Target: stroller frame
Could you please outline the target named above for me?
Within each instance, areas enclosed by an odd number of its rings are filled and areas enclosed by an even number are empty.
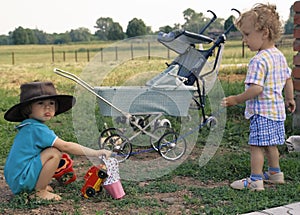
[[[206,78],[215,72],[218,68],[227,35],[232,28],[233,24],[221,35],[215,41],[212,39],[201,34],[216,20],[216,15],[209,10],[214,16],[207,25],[202,28],[199,34],[197,34],[183,30],[175,32],[175,35],[163,34],[157,40],[180,55],[170,64],[167,64],[168,68],[161,74],[171,76],[178,82],[176,87],[184,85],[185,91],[192,92],[191,98],[195,103],[196,109],[201,111],[202,119],[201,125],[216,126],[218,120],[213,117],[207,117],[205,114]],[[94,87],[89,84],[70,72],[55,68],[54,72],[59,75],[72,80],[83,87],[99,99],[99,101],[111,108],[110,112],[118,113],[122,117],[118,117],[119,120],[128,124],[132,127],[135,132],[131,137],[127,137],[122,130],[114,127],[108,128],[105,123],[106,129],[101,132],[98,143],[100,148],[105,148],[113,151],[118,161],[122,162],[129,158],[132,153],[132,146],[131,141],[141,134],[149,135],[152,148],[158,152],[161,156],[167,160],[174,161],[182,157],[186,151],[186,140],[175,131],[172,128],[170,121],[167,119],[160,120],[166,113],[162,111],[135,111],[132,112],[126,111],[113,103],[113,101],[100,94],[102,90],[109,92],[113,90]],[[216,58],[212,69],[203,74],[201,72],[208,58],[212,56],[216,48],[218,48],[215,58]],[[213,41],[213,45],[208,50],[199,50],[195,49],[195,44],[205,43],[209,44]],[[146,90],[154,88],[157,80],[164,80],[159,77],[155,77],[145,84],[149,86]],[[173,74],[169,70],[173,69],[176,65],[178,68],[177,74]],[[155,118],[147,122],[152,116]],[[233,10],[239,13],[237,9],[231,9]],[[196,60],[192,60],[195,55]],[[154,129],[149,129],[154,125]],[[178,43],[180,46],[176,47]],[[124,88],[126,90],[131,88]]]
[[[176,160],[183,156],[186,150],[186,142],[184,138],[179,138],[179,134],[171,129],[170,124],[171,124],[167,119],[159,120],[164,114],[161,112],[149,112],[137,113],[131,114],[120,109],[110,102],[95,92],[95,88],[90,85],[75,75],[69,72],[56,68],[55,67],[54,72],[59,75],[72,80],[83,87],[102,101],[114,109],[122,115],[134,129],[136,131],[134,135],[130,137],[125,136],[121,130],[113,127],[107,128],[101,132],[98,143],[100,148],[105,148],[114,152],[113,156],[115,156],[119,162],[122,162],[129,158],[132,153],[132,146],[131,141],[139,135],[141,134],[148,135],[153,149],[157,151],[161,156],[168,160]],[[156,125],[155,129],[152,132],[147,129],[152,125]],[[151,115],[155,117],[148,123],[144,124]],[[146,115],[144,119],[136,117],[142,115]]]

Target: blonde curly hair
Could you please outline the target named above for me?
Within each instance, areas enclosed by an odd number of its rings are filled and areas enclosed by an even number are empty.
[[[236,20],[235,24],[238,29],[240,29],[242,25],[246,18],[250,17],[254,23],[255,28],[257,31],[261,31],[265,29],[267,29],[269,33],[269,40],[272,41],[276,41],[281,38],[282,30],[282,23],[280,19],[280,17],[277,11],[276,10],[276,6],[271,4],[264,4],[261,3],[254,5],[252,9],[241,14],[241,16]]]

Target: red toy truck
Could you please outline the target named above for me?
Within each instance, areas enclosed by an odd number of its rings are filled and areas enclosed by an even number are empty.
[[[82,195],[86,198],[92,197],[97,193],[95,192],[100,192],[102,189],[102,185],[106,178],[108,177],[106,168],[105,164],[99,164],[101,165],[93,166],[88,170],[88,171],[84,177],[85,183],[82,188],[81,191]]]
[[[68,154],[64,153],[63,153],[58,167],[53,177],[60,183],[67,185],[68,184],[76,180],[76,175],[73,168],[73,161]]]

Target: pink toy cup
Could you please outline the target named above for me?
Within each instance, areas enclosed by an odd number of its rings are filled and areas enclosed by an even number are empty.
[[[103,186],[106,191],[115,199],[120,199],[124,197],[125,196],[125,192],[124,191],[121,183],[120,180],[117,181],[111,184],[105,185]]]

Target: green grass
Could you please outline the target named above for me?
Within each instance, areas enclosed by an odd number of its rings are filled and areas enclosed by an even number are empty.
[[[280,147],[281,157],[281,167],[285,173],[287,183],[279,186],[268,186],[264,192],[237,191],[231,189],[228,185],[231,181],[245,177],[250,173],[250,157],[247,144],[249,122],[243,117],[244,105],[227,109],[227,118],[225,132],[220,146],[215,156],[203,167],[199,167],[197,158],[189,157],[180,166],[170,173],[158,179],[147,181],[146,186],[140,186],[138,182],[124,180],[122,184],[126,190],[126,198],[120,201],[111,200],[107,195],[102,194],[92,199],[81,199],[80,192],[83,181],[80,179],[66,187],[58,188],[63,197],[72,207],[75,214],[83,214],[82,209],[83,205],[103,203],[109,208],[95,209],[95,214],[106,214],[106,211],[126,211],[134,209],[144,214],[167,214],[168,203],[161,201],[154,197],[159,194],[163,194],[183,192],[185,193],[181,204],[185,207],[180,209],[183,214],[187,213],[184,208],[189,208],[189,214],[239,214],[278,206],[294,202],[300,201],[300,176],[299,153],[288,153],[285,146]],[[0,109],[0,166],[3,166],[16,132],[14,128],[15,123],[6,122],[3,118],[4,112],[19,101],[19,83],[35,80],[52,80],[60,93],[74,94],[75,83],[52,73],[53,68],[59,67],[77,74],[86,66],[88,62],[61,62],[51,63],[42,61],[34,64],[31,59],[27,59],[31,63],[16,65],[1,64],[0,72],[2,77],[0,81]],[[155,73],[147,74],[150,76],[139,76],[139,72],[150,71],[161,71],[164,67],[164,60],[158,59],[139,59],[135,61],[130,61],[110,73],[109,77],[104,80],[103,84],[110,84],[113,78],[113,85],[121,85],[123,80],[138,79],[142,82]],[[27,212],[34,208],[52,206],[59,203],[36,200],[28,200],[28,194],[16,196],[8,202],[0,203],[0,213],[10,208]],[[67,140],[76,141],[76,137],[72,123],[72,113],[67,113],[58,116],[48,124],[58,135]],[[241,93],[244,89],[243,82],[229,82],[231,74],[245,74],[245,68],[241,68],[221,69],[220,74],[229,76],[221,82],[226,95]],[[250,57],[244,58],[238,57],[239,48],[230,49],[223,54],[224,63],[247,62]],[[203,148],[205,137],[209,132],[203,128],[192,154],[197,157]],[[292,116],[288,115],[286,123],[287,137],[298,132],[291,129]],[[104,120],[100,115],[97,119],[99,123]],[[87,169],[89,165],[76,167]],[[292,53],[288,54],[288,59],[292,59]],[[184,183],[187,179],[195,183]],[[178,179],[183,179],[179,184]],[[103,127],[99,126],[100,132]],[[15,47],[23,49],[25,47]],[[288,53],[288,49],[284,51]]]
[[[124,42],[110,43],[101,42],[65,45],[23,45],[19,46],[15,45],[5,46],[0,46],[0,64],[5,64],[12,65],[14,55],[14,64],[19,65],[31,63],[62,63],[66,62],[75,63],[86,63],[102,51],[102,61],[114,61],[116,58],[121,59],[124,55],[128,58],[140,56],[148,56],[149,47],[147,42],[139,41],[138,39],[133,41],[129,40],[125,40]],[[242,57],[243,51],[242,41],[238,40],[234,40],[228,39],[225,43],[225,49],[222,58],[222,64],[247,64],[254,53],[250,51],[247,47],[244,47],[244,57]],[[156,41],[150,41],[150,57],[161,56],[171,60],[178,55],[172,51],[168,52],[164,46]],[[297,54],[293,50],[293,39],[286,39],[286,44],[291,44],[280,47],[279,48],[286,56],[290,66],[292,66],[293,60],[293,55]],[[208,49],[211,45],[211,44],[203,46]],[[75,51],[77,54],[77,62],[75,56]]]

